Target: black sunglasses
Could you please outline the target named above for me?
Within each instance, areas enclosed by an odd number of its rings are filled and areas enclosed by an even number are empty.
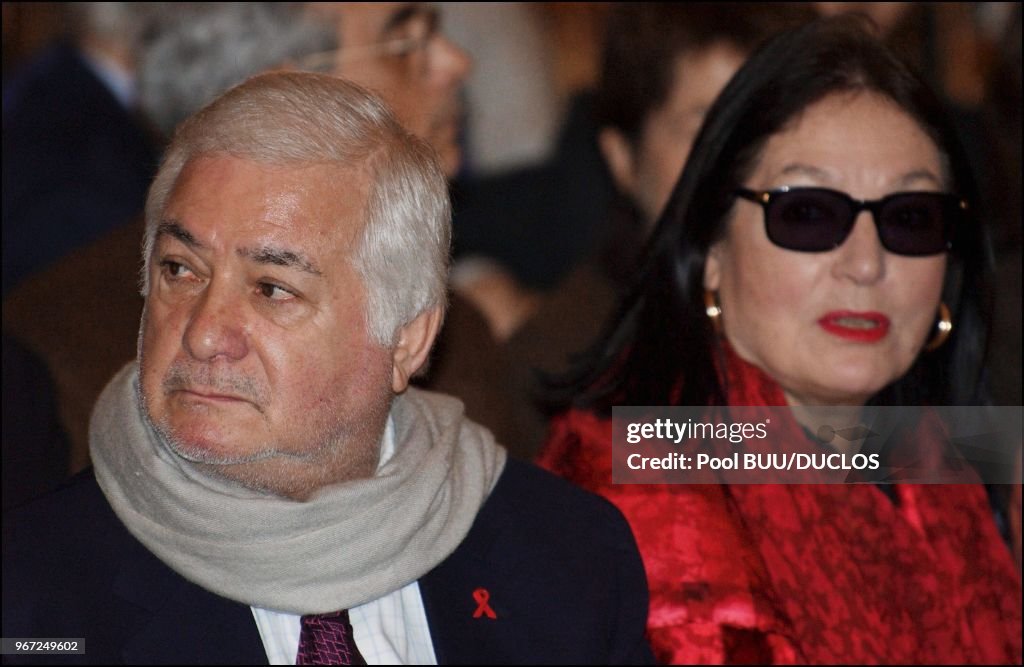
[[[756,192],[742,187],[734,192],[738,196],[763,206],[767,237],[776,245],[789,250],[808,252],[823,252],[839,247],[847,238],[861,210],[871,210],[882,246],[890,252],[901,255],[916,256],[936,254],[951,249],[951,235],[957,220],[967,208],[966,202],[951,194],[936,192],[899,192],[873,201],[857,200],[842,192],[826,188],[812,187],[784,187],[773,190]]]

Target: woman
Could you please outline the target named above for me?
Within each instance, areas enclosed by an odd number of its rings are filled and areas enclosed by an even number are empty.
[[[983,487],[972,485],[611,485],[611,410],[612,405],[970,405],[978,402],[985,323],[985,244],[965,163],[937,103],[923,84],[869,34],[859,19],[826,19],[781,35],[752,56],[713,105],[652,239],[635,285],[601,344],[564,388],[573,407],[555,419],[541,464],[610,498],[629,517],[643,554],[651,588],[650,639],[664,662],[1021,662],[1021,580],[994,523]],[[806,438],[794,421],[789,436]]]

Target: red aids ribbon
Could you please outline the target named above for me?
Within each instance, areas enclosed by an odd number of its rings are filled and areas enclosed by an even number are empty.
[[[479,604],[473,615],[473,618],[478,618],[484,615],[491,619],[495,619],[497,618],[496,614],[489,605],[488,603],[490,595],[488,590],[484,588],[477,588],[473,593],[473,598]]]

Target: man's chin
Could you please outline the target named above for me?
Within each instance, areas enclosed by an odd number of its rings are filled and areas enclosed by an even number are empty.
[[[463,156],[461,148],[456,144],[451,144],[438,150],[438,155],[446,177],[451,180],[457,175],[462,163]]]
[[[235,443],[207,434],[184,433],[173,429],[168,429],[157,427],[157,431],[161,438],[175,455],[190,462],[214,465],[231,465],[256,462],[273,456],[273,452],[268,449],[255,451],[240,447]]]

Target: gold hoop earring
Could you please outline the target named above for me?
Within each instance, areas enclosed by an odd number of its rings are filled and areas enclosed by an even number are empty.
[[[952,319],[950,311],[944,302],[940,302],[938,313],[938,321],[936,324],[936,331],[932,337],[925,346],[924,350],[929,352],[937,349],[943,345],[951,334],[953,327]]]
[[[712,324],[716,334],[721,335],[722,331],[721,317],[722,311],[721,306],[719,305],[716,293],[710,290],[704,289],[704,295],[705,311]]]

